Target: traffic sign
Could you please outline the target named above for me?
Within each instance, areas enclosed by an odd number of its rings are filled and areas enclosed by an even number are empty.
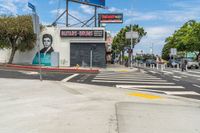
[[[135,39],[139,38],[139,36],[138,32],[130,31],[132,32],[126,32],[126,39],[132,39],[130,38]]]
[[[173,56],[177,55],[177,49],[175,48],[171,48],[170,51],[170,55]]]
[[[34,5],[29,2],[28,3],[28,7],[32,9],[33,12],[36,12],[36,9]]]

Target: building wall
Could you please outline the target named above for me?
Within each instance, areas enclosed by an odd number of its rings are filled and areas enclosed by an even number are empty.
[[[64,29],[73,30],[106,30],[103,28],[81,28],[57,27],[45,27],[41,33],[40,38],[40,50],[42,50],[44,48],[42,40],[43,35],[48,34],[50,34],[52,37],[53,38],[52,47],[54,51],[55,52],[59,52],[59,65],[62,66],[70,66],[70,43],[104,43],[105,45],[105,34],[103,38],[72,38],[60,37],[60,30]],[[17,51],[13,61],[13,63],[18,64],[32,64],[34,59],[37,54],[38,48],[36,45],[35,48],[33,50],[24,52],[23,53],[18,51]],[[10,54],[10,50],[0,50],[0,62],[3,63],[8,62]]]

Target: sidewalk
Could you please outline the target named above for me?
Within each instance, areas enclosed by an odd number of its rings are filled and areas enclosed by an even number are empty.
[[[200,121],[199,117],[200,113],[199,108],[200,102],[195,100],[190,100],[183,98],[150,93],[145,92],[146,95],[150,97],[138,97],[138,95],[133,96],[133,93],[138,94],[143,94],[144,92],[140,92],[132,90],[120,89],[108,87],[70,83],[45,81],[41,82],[37,80],[0,79],[1,88],[0,89],[0,132],[5,133],[82,133],[124,133],[141,132],[144,127],[148,127],[148,131],[143,133],[150,133],[158,131],[164,131],[161,129],[171,129],[169,133],[173,132],[178,133],[180,129],[183,133],[188,132],[193,133],[194,129],[196,132],[200,131],[200,127],[195,127]],[[172,124],[176,122],[180,125],[184,124],[179,130],[172,129],[167,125],[158,125],[160,124],[171,123]],[[159,130],[153,129],[148,125],[149,120],[152,120],[150,124],[158,124],[151,127],[158,127]],[[187,123],[183,123],[182,120],[187,121]],[[154,95],[155,99],[151,99]],[[172,107],[167,106],[173,106],[173,112]],[[137,125],[137,128],[133,128]],[[168,112],[169,108],[171,111]]]

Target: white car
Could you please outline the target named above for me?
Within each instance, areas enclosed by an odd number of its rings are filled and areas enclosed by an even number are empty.
[[[190,69],[194,68],[197,69],[199,68],[199,63],[196,61],[191,60],[193,59],[186,59],[187,61],[187,68]]]

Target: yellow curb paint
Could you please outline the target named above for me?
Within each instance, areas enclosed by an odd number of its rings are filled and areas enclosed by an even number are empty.
[[[147,94],[141,93],[131,93],[127,95],[131,96],[140,97],[142,98],[151,99],[153,100],[154,99],[161,99],[161,97],[159,96]]]

